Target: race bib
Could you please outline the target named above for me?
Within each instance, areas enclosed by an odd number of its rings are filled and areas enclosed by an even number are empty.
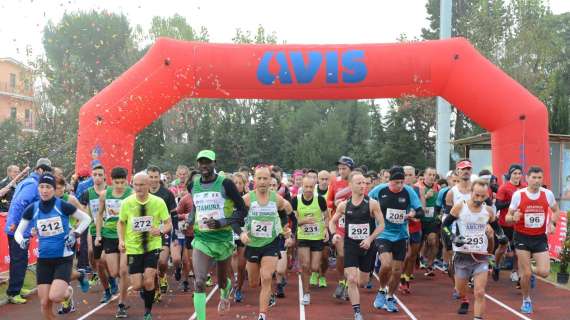
[[[270,238],[272,237],[273,225],[273,221],[261,221],[253,220],[251,226],[251,233],[254,237],[263,238]]]
[[[486,252],[488,240],[485,231],[486,224],[480,225],[482,224],[468,223],[465,226],[464,233],[465,243],[462,249],[468,252]]]
[[[433,207],[427,207],[425,213],[425,217],[428,218],[433,218],[434,216],[435,208]]]
[[[214,210],[210,211],[206,211],[198,212],[197,216],[199,228],[199,230],[203,231],[210,230],[206,223],[210,218],[217,220],[224,218],[224,216],[221,210]]]
[[[37,221],[38,231],[39,236],[46,237],[55,236],[63,233],[64,231],[60,215],[52,218],[40,219]]]
[[[138,232],[149,232],[152,227],[153,216],[143,216],[141,217],[134,217],[132,223],[132,225],[133,231]]]
[[[304,234],[311,236],[320,235],[320,229],[318,224],[306,224],[302,225],[302,230]]]
[[[386,215],[386,219],[390,222],[394,224],[403,224],[405,220],[406,210],[387,208]]]
[[[119,213],[122,199],[107,199],[105,202],[106,209],[105,212],[105,219],[114,218],[112,217],[117,217]]]
[[[185,238],[184,231],[185,225],[185,221],[178,221],[178,227],[176,231],[176,235],[178,239],[183,239]]]
[[[93,217],[96,217],[98,213],[99,209],[99,200],[98,198],[89,201],[90,210]]]
[[[344,229],[345,227],[345,216],[343,215],[339,218],[338,223],[338,227]]]
[[[367,238],[370,234],[370,225],[367,223],[363,224],[349,224],[348,236],[350,239],[357,240],[363,240]]]
[[[544,224],[545,220],[545,216],[543,212],[531,213],[526,213],[524,214],[525,224],[525,228],[541,228]]]

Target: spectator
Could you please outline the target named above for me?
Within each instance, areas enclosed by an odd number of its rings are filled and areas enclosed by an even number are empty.
[[[0,181],[0,213],[4,213],[8,212],[11,200],[14,194],[18,181],[29,171],[29,167],[26,167],[21,173],[18,166],[14,165],[10,165],[7,169],[7,177]]]
[[[23,213],[27,206],[35,201],[39,200],[38,187],[40,176],[45,172],[51,172],[51,161],[46,158],[39,158],[33,173],[27,178],[18,184],[11,202],[7,219],[5,231],[8,237],[10,262],[9,275],[9,286],[7,291],[8,303],[21,304],[28,302],[21,295],[21,290],[23,285],[28,263],[28,251],[21,248],[14,238],[16,228],[20,222]],[[25,230],[24,237],[30,237],[30,230]]]

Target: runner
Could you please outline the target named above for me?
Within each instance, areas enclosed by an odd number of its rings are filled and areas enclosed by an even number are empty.
[[[506,177],[508,181],[504,184],[500,186],[496,195],[495,207],[499,212],[499,223],[504,231],[509,241],[509,245],[499,245],[495,253],[496,266],[493,270],[493,281],[499,281],[500,267],[503,257],[507,251],[507,249],[510,249],[508,254],[513,260],[511,276],[512,281],[517,282],[517,288],[520,288],[519,276],[517,271],[518,267],[514,253],[515,249],[513,239],[513,224],[505,222],[512,196],[518,189],[525,188],[527,185],[522,180],[523,171],[521,166],[517,164],[512,164],[509,168]]]
[[[311,177],[307,176],[303,179],[302,186],[303,193],[294,198],[291,204],[296,216],[298,223],[296,235],[298,240],[298,256],[301,266],[301,270],[303,293],[302,303],[306,305],[310,304],[310,285],[317,287],[322,256],[322,252],[324,247],[323,242],[328,240],[328,234],[326,231],[328,223],[327,208],[326,199],[315,193],[316,180]]]
[[[240,239],[246,246],[245,253],[247,260],[246,268],[250,287],[255,288],[261,283],[261,289],[259,297],[259,313],[258,320],[266,320],[272,285],[272,276],[276,270],[279,253],[279,235],[283,232],[286,238],[290,237],[290,230],[284,227],[287,223],[287,217],[292,211],[290,204],[275,192],[269,190],[271,175],[269,167],[265,166],[258,166],[255,170],[254,179],[256,189],[250,192],[243,197],[245,205],[249,210],[245,219],[245,230],[241,232]]]
[[[328,240],[323,242],[323,248],[320,267],[318,275],[318,286],[321,288],[326,288],[328,285],[327,281],[326,276],[329,266],[329,255],[331,243],[331,238],[327,223],[325,230],[326,233],[328,233]],[[318,173],[318,183],[316,187],[317,194],[322,197],[326,200],[328,196],[330,178],[330,174],[327,170],[323,170]],[[327,217],[331,217],[329,210],[327,205]]]
[[[133,178],[134,193],[123,200],[118,217],[117,228],[119,247],[121,255],[125,254],[128,258],[128,272],[133,291],[141,291],[145,307],[144,320],[152,320],[151,313],[155,295],[155,280],[157,276],[157,268],[159,253],[161,249],[162,241],[161,235],[170,233],[172,229],[172,224],[169,213],[164,201],[160,198],[149,193],[150,187],[149,177],[146,173],[142,172],[136,174]],[[122,276],[120,282],[126,282]]]
[[[351,197],[351,189],[348,185],[348,178],[355,165],[354,161],[352,158],[342,155],[336,164],[339,176],[330,184],[327,200],[327,205],[331,210],[330,214],[334,215],[337,206],[341,202]],[[336,234],[338,234],[337,240],[333,239],[332,243],[336,250],[336,268],[339,275],[339,282],[334,292],[333,297],[343,300],[348,300],[348,293],[346,281],[344,279],[344,242],[339,240],[344,238],[345,232],[345,226],[344,217],[340,217],[338,221],[336,229]]]
[[[51,320],[55,319],[52,309],[53,303],[58,303],[68,300],[70,311],[74,309],[73,288],[69,285],[72,273],[75,244],[81,233],[87,229],[91,220],[88,214],[55,196],[56,183],[55,176],[45,172],[39,179],[38,187],[40,200],[36,201],[28,206],[24,211],[15,233],[15,240],[23,250],[27,250],[30,242],[30,238],[24,238],[24,233],[31,225],[38,237],[38,256],[36,273],[39,299],[41,303],[41,312],[45,319]],[[76,230],[70,227],[70,216],[78,221]]]
[[[191,196],[188,192],[178,203],[176,211],[178,215],[178,221],[184,221],[178,231],[183,233],[183,244],[182,267],[179,272],[177,268],[174,275],[177,279],[179,273],[181,274],[180,278],[182,279],[183,291],[188,293],[190,285],[189,278],[193,277],[192,258],[192,241],[194,237],[194,232],[192,227],[187,223],[188,215],[192,212],[193,204]],[[180,235],[178,238],[180,243]]]
[[[234,240],[236,247],[236,249],[232,257],[232,267],[235,276],[234,297],[235,302],[238,303],[243,300],[243,296],[242,289],[245,278],[246,263],[247,261],[245,257],[245,247],[239,238],[239,234],[234,233]],[[248,183],[247,178],[240,172],[236,172],[232,179],[240,195],[243,196],[248,192],[246,188]]]
[[[400,277],[400,288],[403,293],[407,294],[411,293],[411,287],[410,283],[413,276],[413,273],[418,257],[422,240],[422,225],[419,219],[413,218],[408,221],[408,228],[409,236],[406,253],[406,257],[404,261],[402,273]],[[404,174],[404,184],[413,189],[419,198],[420,191],[419,187],[415,185],[416,181],[415,168],[411,166],[403,166]]]
[[[421,232],[423,244],[425,247],[425,252],[424,256],[427,261],[425,276],[434,276],[434,261],[438,253],[441,221],[440,217],[436,215],[435,208],[437,198],[439,190],[439,186],[435,183],[436,175],[436,169],[429,167],[424,170],[424,181],[419,183],[420,198],[423,205],[425,214],[421,221]]]
[[[552,191],[542,187],[544,175],[543,169],[532,165],[528,170],[526,178],[529,187],[518,190],[513,194],[506,219],[506,223],[514,223],[514,233],[513,238],[517,257],[523,300],[521,311],[528,314],[533,313],[533,305],[530,296],[530,288],[534,286],[531,282],[532,273],[544,278],[548,277],[550,273],[550,260],[548,250],[548,241],[546,233],[553,233],[559,214],[559,208]],[[536,261],[536,268],[531,269],[531,257]],[[552,217],[548,217],[549,207],[553,212]]]
[[[159,255],[158,266],[158,279],[160,290],[156,290],[157,297],[156,301],[160,301],[161,294],[165,294],[168,289],[168,281],[166,275],[169,257],[171,257],[173,266],[179,270],[181,262],[182,246],[178,240],[179,230],[178,232],[180,226],[177,217],[176,208],[177,206],[174,194],[162,185],[160,178],[161,174],[160,169],[156,166],[149,166],[146,171],[149,179],[150,193],[160,198],[164,201],[171,216],[171,221],[173,226],[173,230],[171,234],[163,234],[162,249]],[[177,277],[176,281],[180,281],[180,277]],[[183,194],[185,191],[181,191],[179,195]],[[181,221],[182,225],[185,221]],[[185,236],[181,235],[182,239]]]
[[[396,166],[390,169],[390,182],[387,184],[382,184],[374,188],[369,194],[369,197],[379,202],[385,222],[385,227],[378,237],[378,250],[380,255],[381,265],[379,277],[380,287],[373,305],[378,309],[382,308],[389,312],[398,312],[397,303],[393,296],[399,282],[402,271],[402,265],[406,255],[406,251],[407,241],[409,237],[408,232],[408,220],[412,218],[421,218],[423,215],[423,210],[417,193],[410,187],[404,184],[405,173],[402,167]]]
[[[189,224],[193,225],[194,233],[192,261],[195,279],[194,307],[198,320],[206,320],[206,278],[212,261],[216,261],[218,284],[220,291],[220,301],[218,307],[218,312],[223,314],[230,309],[229,295],[231,290],[231,281],[227,278],[230,262],[234,249],[232,230],[237,233],[241,233],[241,228],[244,220],[239,218],[245,216],[245,205],[234,183],[230,180],[215,173],[216,157],[214,152],[210,150],[201,150],[196,158],[200,173],[188,186],[188,191],[191,195],[193,202],[192,212],[189,216]]]
[[[446,206],[445,199],[448,191],[452,188],[459,182],[459,178],[455,170],[450,170],[448,173],[446,179],[447,187],[442,188],[438,193],[435,209],[436,215],[441,216],[442,223],[450,209],[445,210]],[[440,233],[440,241],[442,245],[442,255],[443,261],[442,268],[443,272],[448,272],[451,261],[452,255],[452,246],[450,242],[446,240],[445,233]]]
[[[379,204],[376,200],[371,199],[364,194],[367,188],[364,182],[364,176],[358,172],[352,172],[349,176],[349,184],[351,188],[352,194],[351,198],[341,202],[338,206],[336,211],[329,224],[330,229],[337,241],[341,241],[340,235],[335,234],[337,223],[341,216],[345,216],[345,222],[348,232],[344,234],[345,264],[345,273],[348,283],[348,293],[353,310],[355,320],[364,320],[361,313],[359,289],[358,288],[366,282],[373,265],[376,255],[375,239],[381,233],[384,228],[384,223]],[[373,230],[372,234],[369,230]]]
[[[484,203],[488,197],[489,185],[486,180],[478,179],[472,185],[472,192],[469,200],[456,203],[444,221],[444,232],[452,239],[454,255],[453,261],[455,280],[455,286],[459,293],[460,303],[459,314],[467,314],[469,307],[469,301],[466,296],[469,279],[473,276],[474,288],[474,319],[483,319],[485,311],[485,288],[487,283],[489,262],[488,241],[486,234],[487,225],[490,224],[501,242],[506,238],[495,216],[493,209]],[[454,221],[456,226],[451,227]]]
[[[100,194],[99,201],[99,208],[96,220],[96,238],[94,244],[95,247],[102,246],[105,253],[105,260],[109,274],[113,278],[119,277],[119,301],[115,318],[125,318],[128,316],[126,303],[128,284],[129,286],[127,257],[125,253],[119,251],[119,242],[117,230],[117,223],[122,200],[131,195],[132,190],[127,183],[127,169],[120,167],[112,168],[111,174],[112,186],[108,187],[105,193]]]

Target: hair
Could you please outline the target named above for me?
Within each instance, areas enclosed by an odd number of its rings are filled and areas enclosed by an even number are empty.
[[[364,173],[357,169],[360,169],[358,168],[356,169],[349,174],[348,179],[349,182],[352,181],[353,178],[358,175],[362,175],[364,178]]]
[[[365,174],[372,179],[378,179],[378,173],[376,171],[372,170],[369,171]]]
[[[489,186],[489,182],[488,182],[484,179],[476,179],[473,183],[471,189],[473,191],[475,187],[476,186],[478,185],[484,187],[484,188],[488,188]]]
[[[314,173],[318,175],[318,171],[314,169],[308,169],[305,174],[312,173]]]
[[[65,188],[66,184],[66,180],[65,177],[61,176],[59,176],[59,175],[55,177],[56,182],[56,186],[64,186]]]
[[[446,179],[439,179],[438,181],[437,179],[437,184],[441,186],[442,185],[446,185],[447,187],[448,183]]]
[[[529,176],[533,173],[542,173],[544,172],[542,168],[538,166],[530,166],[528,170],[527,175]]]
[[[491,171],[487,169],[484,169],[479,172],[479,176],[484,176],[488,175],[490,176],[492,175]]]
[[[105,171],[104,167],[100,164],[97,165],[92,168],[92,171],[97,170],[101,170]]]
[[[241,179],[245,187],[246,186],[247,186],[248,181],[247,180],[247,179],[243,173],[239,172],[235,172],[234,174],[233,172],[233,178],[237,178]]]
[[[420,170],[418,171],[417,172],[417,176],[419,177],[423,177],[425,174],[425,170]]]
[[[146,170],[148,172],[156,172],[160,174],[161,172],[160,168],[159,167],[154,165],[150,165]]]
[[[250,173],[250,168],[249,168],[246,166],[243,166],[239,167],[238,171],[241,172],[245,172],[243,171]]]
[[[436,168],[428,166],[428,168],[427,166],[424,170],[424,173],[430,170],[432,170],[436,172],[436,175],[438,175],[437,170]]]
[[[12,170],[16,168],[18,168],[18,166],[16,165],[9,165],[7,168],[7,174]]]
[[[189,170],[188,166],[184,165],[178,165],[176,171],[183,170],[184,170],[188,172],[190,172],[190,168]]]
[[[128,170],[122,167],[116,167],[112,169],[111,174],[111,178],[114,179],[126,179],[128,174]]]
[[[360,174],[365,175],[365,172],[362,167],[358,167],[356,168],[352,171],[357,172]]]
[[[413,166],[407,165],[402,167],[404,171],[410,170],[414,171],[414,175],[416,173],[416,169]]]
[[[271,171],[276,173],[279,172],[279,173],[283,172],[283,169],[277,165],[273,165],[271,168]]]

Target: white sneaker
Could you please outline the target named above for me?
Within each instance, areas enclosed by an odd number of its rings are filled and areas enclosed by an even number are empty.
[[[517,272],[516,271],[512,271],[514,272],[511,272],[510,278],[512,282],[517,282],[521,279],[520,278]]]
[[[309,305],[310,303],[310,294],[307,293],[303,295],[302,304],[305,305]]]

